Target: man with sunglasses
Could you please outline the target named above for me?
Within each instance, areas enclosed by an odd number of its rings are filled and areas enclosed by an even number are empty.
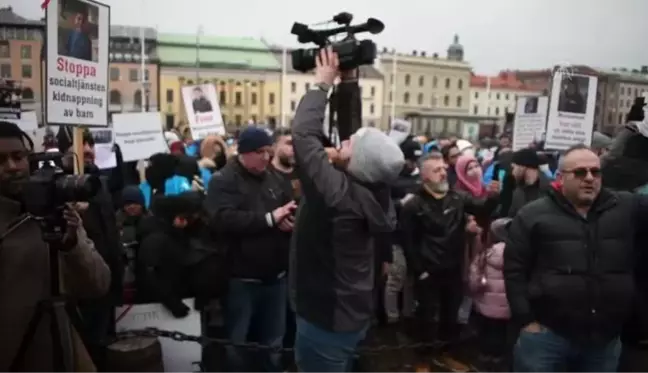
[[[630,309],[634,291],[634,239],[637,227],[644,226],[648,213],[648,201],[645,197],[625,192],[613,192],[601,187],[601,169],[599,157],[587,147],[580,145],[567,150],[562,159],[556,181],[547,195],[521,208],[511,224],[505,251],[504,273],[508,298],[513,318],[522,329],[514,349],[514,371],[547,371],[616,372],[621,348],[619,336]]]

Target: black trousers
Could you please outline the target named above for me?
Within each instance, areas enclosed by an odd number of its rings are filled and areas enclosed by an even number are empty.
[[[505,319],[493,319],[482,315],[477,312],[474,312],[478,333],[477,337],[479,350],[480,353],[487,356],[497,358],[505,357],[507,354],[509,349],[511,332],[510,321]]]
[[[459,337],[460,328],[457,321],[458,311],[463,299],[463,289],[462,272],[460,268],[453,268],[434,271],[424,280],[417,280],[415,287],[416,297],[418,301],[417,316],[420,324],[419,329],[420,337],[423,342],[450,342]]]

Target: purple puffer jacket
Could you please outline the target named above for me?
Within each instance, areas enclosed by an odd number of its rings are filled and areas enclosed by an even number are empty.
[[[470,266],[469,280],[469,284],[473,297],[475,307],[480,314],[489,318],[496,319],[510,319],[510,310],[506,295],[503,273],[503,256],[505,243],[498,243],[476,255]]]

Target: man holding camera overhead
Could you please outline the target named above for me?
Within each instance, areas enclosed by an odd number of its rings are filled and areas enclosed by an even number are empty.
[[[398,145],[382,132],[373,128],[361,128],[345,141],[332,164],[324,147],[323,123],[329,90],[341,74],[342,84],[356,79],[355,71],[340,73],[338,55],[329,47],[320,51],[315,70],[316,88],[305,94],[297,110],[293,126],[293,144],[298,172],[302,187],[302,197],[292,241],[290,275],[297,317],[297,333],[295,345],[295,357],[299,370],[303,372],[323,371],[334,372],[350,371],[350,366],[357,344],[363,339],[374,314],[375,254],[374,237],[391,233],[395,227],[395,217],[392,211],[388,184],[396,178],[404,166],[404,156]]]
[[[32,220],[19,224],[25,213],[22,192],[22,187],[30,175],[28,156],[32,152],[33,144],[30,138],[13,123],[0,121],[0,305],[0,347],[0,371],[8,371],[17,355],[22,339],[40,301],[47,299],[50,290],[49,255],[48,247],[41,237],[38,221]],[[72,208],[66,207],[64,214],[67,226],[59,255],[63,291],[67,296],[79,298],[96,298],[106,293],[110,284],[110,270],[94,248],[93,242],[87,238],[81,219]],[[34,337],[25,352],[22,366],[13,368],[23,371],[53,371],[53,348],[48,319],[44,318],[37,328]],[[73,351],[76,371],[89,371],[95,369],[77,333],[73,330],[73,346],[63,346],[65,351]]]

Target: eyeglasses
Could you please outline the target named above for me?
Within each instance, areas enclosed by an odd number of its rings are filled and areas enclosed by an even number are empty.
[[[588,174],[591,174],[593,178],[600,178],[601,176],[601,169],[599,168],[592,168],[581,167],[570,170],[565,170],[561,172],[564,173],[569,173],[573,174],[576,178],[581,179],[582,179],[586,178]]]

